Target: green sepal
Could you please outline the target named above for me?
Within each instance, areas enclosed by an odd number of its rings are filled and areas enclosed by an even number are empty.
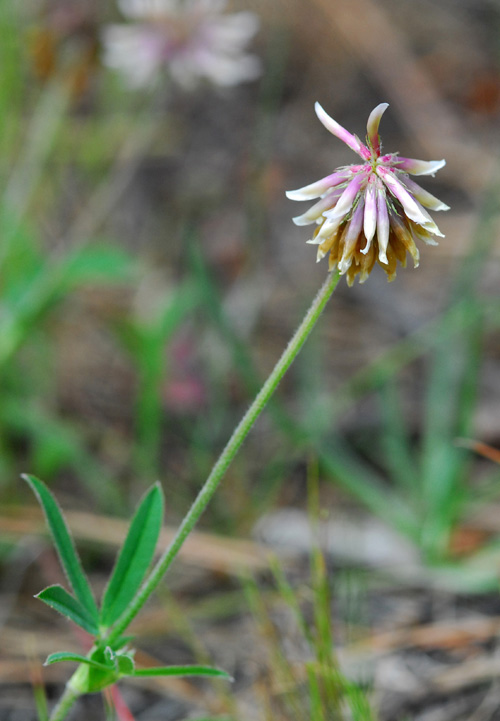
[[[63,515],[56,500],[45,484],[35,477],[24,473],[23,478],[31,487],[38,499],[42,507],[60,560],[69,582],[77,598],[97,626],[99,618],[98,610],[91,591],[90,586],[84,572],[72,538]]]
[[[114,684],[121,678],[134,675],[134,667],[133,652],[117,654],[109,647],[97,647],[86,657],[78,654],[66,653],[51,654],[45,664],[67,661],[72,661],[81,664],[70,680],[68,685],[79,694],[96,693]]]
[[[87,610],[82,604],[60,585],[53,585],[41,591],[36,597],[75,623],[89,633],[95,636],[98,636],[98,628],[94,618],[89,614]]]
[[[163,519],[163,493],[161,487],[157,482],[144,496],[132,520],[124,543],[120,551],[109,582],[104,593],[101,611],[100,625],[106,627],[112,625],[121,615],[137,592],[147,572],[153,558]]]

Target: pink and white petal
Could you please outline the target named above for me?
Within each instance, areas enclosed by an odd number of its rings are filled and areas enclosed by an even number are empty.
[[[360,173],[351,180],[343,192],[334,208],[330,211],[324,213],[325,217],[331,220],[340,218],[346,215],[351,208],[357,195],[366,179],[366,175],[364,173]]]
[[[310,184],[296,190],[286,191],[286,197],[291,200],[297,200],[297,201],[314,199],[321,196],[332,187],[341,184],[346,181],[348,174],[336,172]]]
[[[341,190],[336,189],[327,194],[320,201],[316,203],[303,214],[292,218],[294,223],[299,226],[308,225],[317,221],[321,218],[322,222],[324,220],[322,216],[324,212],[335,205],[342,192]]]
[[[376,192],[375,183],[369,182],[365,197],[364,222],[363,230],[367,241],[365,248],[360,252],[366,254],[371,246],[371,242],[375,234],[377,223]]]
[[[446,162],[444,159],[439,161],[425,161],[414,159],[399,157],[393,161],[393,165],[399,169],[414,175],[430,175],[434,176],[436,172],[445,166]]]
[[[424,189],[408,177],[401,178],[401,180],[406,187],[417,200],[425,207],[435,211],[445,211],[450,209],[450,207]]]
[[[377,157],[380,155],[380,147],[379,126],[382,115],[389,106],[389,103],[380,103],[370,114],[367,124],[367,135],[370,143]]]
[[[367,147],[354,135],[349,132],[333,119],[326,112],[317,101],[315,104],[315,111],[318,118],[322,123],[326,129],[345,143],[349,147],[363,158],[366,159],[370,157],[370,153]]]
[[[430,217],[396,177],[389,169],[378,166],[376,170],[377,174],[383,181],[392,194],[397,198],[403,207],[405,214],[412,220],[422,225],[426,225],[433,222]]]
[[[355,209],[347,227],[344,238],[344,247],[341,259],[338,264],[340,274],[344,274],[348,270],[351,265],[353,256],[363,227],[364,209],[364,201],[361,197],[360,201]]]
[[[379,261],[385,264],[388,264],[387,251],[389,239],[390,227],[389,217],[387,207],[386,193],[383,187],[379,187],[377,190],[377,238],[379,249]]]

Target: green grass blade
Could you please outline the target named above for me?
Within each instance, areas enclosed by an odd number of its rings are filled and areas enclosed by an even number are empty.
[[[88,612],[80,602],[70,594],[61,585],[53,585],[40,592],[36,597],[72,621],[92,635],[98,635],[98,628],[94,618]]]
[[[61,262],[60,271],[60,282],[64,290],[70,289],[85,283],[105,283],[122,282],[130,280],[137,265],[131,255],[121,249],[110,244],[105,241],[99,241],[99,244],[83,247],[78,247],[70,252]]]
[[[48,703],[45,689],[42,683],[35,682],[33,686],[33,693],[37,715],[38,721],[49,721]]]
[[[67,418],[61,419],[53,411],[42,404],[26,402],[27,394],[13,393],[8,394],[4,391],[0,411],[0,424],[16,433],[30,438],[32,450],[30,457],[31,466],[38,468],[41,476],[53,476],[62,470],[73,469],[87,486],[89,491],[98,501],[101,509],[109,511],[113,509],[115,513],[126,507],[123,491],[116,484],[103,482],[103,470],[98,461],[88,449],[86,439],[77,423],[70,422]],[[1,448],[1,453],[5,455],[5,451]],[[23,379],[26,392],[26,383]]]
[[[108,626],[118,619],[138,590],[145,576],[153,557],[163,520],[163,494],[159,484],[155,484],[145,495],[133,518],[126,538],[118,557],[110,580],[104,594],[101,613],[101,622],[104,626]]]
[[[224,678],[230,681],[234,679],[226,672],[212,667],[199,665],[182,665],[178,666],[157,667],[145,669],[136,669],[133,674],[134,677],[176,676],[178,677],[199,676]]]
[[[400,487],[408,490],[413,497],[418,484],[418,476],[416,468],[416,462],[412,451],[410,438],[401,404],[396,382],[393,380],[380,388],[380,405],[383,424],[381,442],[381,449],[384,455],[384,462],[394,482]]]
[[[462,307],[464,317],[472,321],[464,325],[463,333],[444,347],[439,347],[434,354],[426,403],[425,423],[422,447],[422,501],[426,511],[426,520],[423,528],[422,543],[430,557],[438,557],[446,553],[449,534],[463,507],[465,495],[466,466],[463,449],[456,447],[455,438],[469,435],[471,431],[475,406],[483,328],[475,304],[471,303]]]
[[[367,464],[363,463],[341,443],[339,439],[330,438],[328,443],[318,447],[318,457],[321,467],[328,473],[331,478],[357,498],[368,508],[390,525],[413,541],[418,540],[419,524],[417,519],[402,497],[391,490],[389,486],[384,484],[379,475],[370,468]]]
[[[37,497],[43,509],[60,560],[69,582],[77,598],[97,625],[98,619],[98,611],[91,590],[75,548],[74,543],[57,502],[45,484],[32,475],[23,474],[23,478],[30,486]]]
[[[322,698],[320,685],[316,671],[316,665],[308,661],[305,665],[307,675],[310,706],[311,721],[325,721],[325,717]]]

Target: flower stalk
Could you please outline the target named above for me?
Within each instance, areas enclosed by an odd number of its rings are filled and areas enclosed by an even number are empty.
[[[157,587],[218,488],[229,466],[246,437],[273,394],[281,380],[306,341],[339,281],[340,275],[337,270],[328,274],[326,279],[297,330],[250,407],[236,428],[179,528],[176,535],[131,604],[111,630],[106,640],[111,644],[123,633]]]
[[[54,708],[50,717],[50,721],[63,721],[74,704],[78,699],[81,694],[73,689],[71,685],[71,679],[67,684],[64,692],[55,708]]]

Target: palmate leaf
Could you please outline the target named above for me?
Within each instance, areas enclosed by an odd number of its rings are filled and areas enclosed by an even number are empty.
[[[144,669],[136,669],[132,675],[135,677],[151,677],[160,676],[187,677],[191,676],[220,677],[231,681],[234,679],[226,672],[216,668],[198,665],[184,665],[180,666],[155,667]]]
[[[25,474],[23,476],[36,495],[43,509],[60,560],[69,582],[77,598],[95,624],[98,625],[98,610],[71,536],[61,511],[55,499],[45,484],[33,476]]]
[[[118,556],[112,575],[103,597],[101,613],[101,625],[108,626],[113,624],[120,616],[136,593],[145,576],[153,557],[161,528],[163,517],[163,494],[159,484],[155,484],[145,495],[136,512],[131,522],[127,536]]]
[[[98,635],[98,628],[95,619],[79,601],[70,594],[61,585],[53,585],[40,592],[36,597],[41,600],[52,608],[71,620],[86,631],[93,635]]]

